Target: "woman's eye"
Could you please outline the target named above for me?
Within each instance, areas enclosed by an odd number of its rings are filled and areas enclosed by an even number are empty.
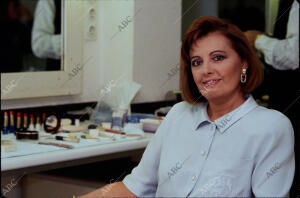
[[[199,60],[194,60],[196,61],[192,61],[192,66],[197,66],[201,64],[201,61]]]
[[[225,56],[219,55],[215,56],[213,58],[214,61],[219,61],[225,59]]]

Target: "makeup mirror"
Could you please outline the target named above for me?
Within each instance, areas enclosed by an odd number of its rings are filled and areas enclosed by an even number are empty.
[[[45,14],[50,14],[55,19],[54,13],[51,14],[51,9],[47,7],[46,2],[49,6],[51,3],[53,10],[60,5],[62,9],[56,8],[60,10],[61,20],[56,20],[49,20],[54,24],[48,26],[57,27],[61,27],[61,37],[55,29],[52,42],[60,46],[61,52],[56,53],[48,51],[49,56],[39,60],[41,64],[36,63],[37,67],[23,72],[28,65],[25,65],[21,67],[17,64],[15,65],[20,68],[14,72],[4,73],[1,72],[1,100],[54,96],[65,95],[73,95],[81,93],[82,83],[82,68],[84,63],[82,59],[83,37],[83,25],[84,19],[83,10],[84,0],[71,1],[51,0],[1,0],[1,4],[4,4],[4,1],[9,2],[30,2],[33,8],[35,4],[38,8],[39,3],[44,3],[35,13],[38,17],[32,19],[33,29],[40,29],[34,23],[41,23],[42,16]],[[39,43],[38,41],[41,33],[37,33],[37,37],[32,31],[31,36],[31,43]],[[14,61],[20,56],[16,54],[12,54],[8,61]],[[25,10],[25,6],[17,5],[15,10]],[[24,63],[24,55],[23,58],[19,58],[16,62]],[[2,63],[1,70],[10,66]],[[1,23],[3,20],[3,14],[1,11]],[[61,62],[58,66],[52,62]],[[13,7],[14,7],[14,4],[5,4]],[[54,59],[58,57],[60,53],[60,60]],[[42,50],[37,50],[40,55]],[[38,18],[39,22],[33,21]],[[47,46],[41,42],[43,47]],[[29,68],[33,65],[29,64]],[[49,69],[48,69],[47,62],[49,65]],[[26,5],[30,8],[29,4]]]
[[[44,130],[49,133],[57,133],[57,132],[59,128],[61,123],[60,122],[60,118],[55,115],[50,115],[46,117],[44,124]]]

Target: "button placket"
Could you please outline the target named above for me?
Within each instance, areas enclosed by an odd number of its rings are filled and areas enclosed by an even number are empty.
[[[199,167],[198,171],[193,173],[190,177],[191,180],[188,180],[192,183],[193,189],[197,183],[198,179],[201,175],[204,167],[205,162],[207,159],[209,152],[210,147],[214,138],[214,136],[216,132],[216,126],[214,123],[210,123],[212,124],[206,129],[209,129],[205,132],[208,132],[206,137],[204,138],[208,138],[208,142],[207,140],[206,143],[202,148],[201,147],[199,152],[198,150],[198,157],[200,153],[201,159],[199,159],[201,163],[201,164]]]

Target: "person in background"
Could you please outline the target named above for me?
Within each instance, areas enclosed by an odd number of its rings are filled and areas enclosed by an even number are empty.
[[[289,119],[279,111],[268,109],[257,104],[251,94],[260,84],[263,79],[263,72],[259,61],[242,31],[234,25],[218,18],[204,16],[195,20],[186,33],[182,42],[180,72],[180,85],[184,101],[176,104],[169,112],[149,143],[138,166],[132,170],[131,174],[127,175],[122,182],[115,182],[79,198],[110,197],[249,197],[253,195],[257,197],[287,197],[292,183],[295,169],[293,129]]]
[[[295,70],[299,69],[299,3],[295,0],[293,0],[289,14],[288,20],[287,27],[278,27],[279,22],[282,20],[283,16],[279,13],[277,18],[276,25],[274,31],[274,37],[270,37],[266,35],[266,34],[256,30],[249,30],[245,32],[245,35],[249,41],[251,46],[261,52],[264,57],[265,62],[270,65],[274,68],[278,70]]]
[[[1,44],[0,53],[1,65],[1,73],[16,72],[21,72],[23,69],[23,59],[25,55],[31,53],[31,44],[30,44],[33,19],[28,9],[18,0],[0,0],[0,24],[1,28],[0,33]]]
[[[257,50],[262,55],[265,65],[266,79],[264,83],[264,91],[270,96],[269,103],[269,107],[280,111],[289,117],[293,125],[295,133],[295,137],[296,167],[294,183],[290,193],[292,197],[300,194],[300,155],[297,153],[300,141],[300,80],[299,57],[299,1],[293,0],[281,0],[279,6],[278,12],[273,33],[273,37],[267,36],[267,34],[256,30],[250,30],[245,32],[245,35],[249,41],[251,46]]]
[[[289,105],[296,99],[299,94],[300,85],[299,80],[300,75],[299,68],[299,3],[295,0],[285,0],[280,2],[279,9],[275,25],[273,37],[268,36],[264,33],[256,30],[250,30],[245,32],[245,35],[253,48],[260,52],[263,57],[263,61],[265,61],[266,71],[268,75],[268,78],[266,83],[267,89],[270,89],[269,96],[270,94],[270,107],[278,110],[284,112]]]
[[[56,70],[60,70],[61,66],[60,62],[61,54],[61,49],[62,41],[61,34],[61,0],[39,0],[36,8],[32,33],[32,38],[31,42],[33,51],[36,56],[40,58],[47,58],[46,69],[47,71]]]

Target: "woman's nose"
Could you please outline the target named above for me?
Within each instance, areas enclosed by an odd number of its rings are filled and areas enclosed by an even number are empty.
[[[208,62],[210,61],[203,61],[202,70],[204,74],[208,74],[212,73],[212,68],[210,63]]]

